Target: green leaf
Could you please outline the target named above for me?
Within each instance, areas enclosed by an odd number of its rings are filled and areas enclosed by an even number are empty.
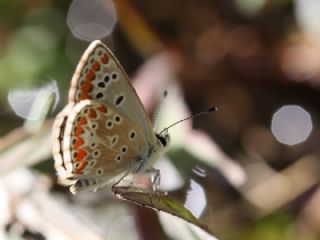
[[[180,218],[186,221],[199,227],[203,230],[212,235],[211,231],[203,224],[187,209],[182,205],[182,203],[171,197],[165,192],[151,192],[131,187],[118,186],[114,186],[113,191],[118,198],[132,202],[141,206],[168,213],[172,215]]]

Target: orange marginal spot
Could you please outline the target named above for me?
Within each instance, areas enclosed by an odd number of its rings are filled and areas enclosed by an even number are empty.
[[[85,92],[81,94],[80,99],[81,100],[89,99],[89,96],[87,92]]]
[[[103,105],[102,105],[97,108],[99,111],[104,113],[107,112],[107,108]]]
[[[75,136],[77,136],[81,135],[84,131],[82,127],[78,126],[76,129],[75,134]]]
[[[91,81],[95,78],[95,74],[93,70],[89,70],[89,71],[86,76],[85,80],[81,87],[81,91],[82,93],[80,97],[81,100],[85,99],[89,99],[89,95],[88,94],[91,90],[93,86],[92,85]]]
[[[75,171],[76,173],[80,173],[87,165],[89,163],[85,162],[81,162],[80,161],[79,166]]]
[[[86,83],[87,81],[91,81],[95,78],[95,74],[93,70],[91,69],[90,69],[87,74],[86,77]]]
[[[85,81],[81,87],[81,91],[82,93],[80,97],[80,99],[89,99],[88,91],[89,92],[90,92],[92,88],[92,86],[91,82],[87,81]]]
[[[100,70],[100,66],[99,62],[96,61],[92,66],[94,70],[99,71]]]
[[[81,117],[79,123],[79,125],[83,125],[87,124],[87,121],[85,117]]]
[[[106,64],[107,62],[108,64],[109,58],[107,54],[106,54],[104,54],[101,58],[102,63]]]
[[[97,116],[97,114],[95,110],[91,108],[89,110],[89,114],[90,118],[96,118]]]
[[[78,138],[76,142],[75,142],[73,147],[76,148],[77,148],[83,144],[84,144],[84,142],[82,138]]]
[[[84,150],[79,149],[77,152],[77,157],[76,155],[77,161],[79,161],[84,158],[87,154]]]

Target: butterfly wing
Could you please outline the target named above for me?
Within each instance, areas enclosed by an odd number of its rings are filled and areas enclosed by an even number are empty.
[[[100,41],[98,40],[92,42],[83,55],[77,67],[72,79],[69,94],[69,103],[76,103],[82,100],[90,99],[105,103],[114,107],[124,116],[136,124],[142,129],[147,142],[154,143],[155,139],[151,122],[148,117],[142,104],[130,82],[123,68],[111,51]]]
[[[99,41],[93,41],[81,58],[72,79],[69,94],[69,103],[57,117],[54,124],[54,145],[53,152],[55,160],[55,167],[58,173],[60,183],[70,186],[73,192],[84,190],[95,189],[107,183],[117,175],[132,171],[140,166],[143,162],[135,162],[142,159],[147,160],[148,151],[156,144],[156,138],[150,121],[137,95],[120,63],[106,46]],[[115,118],[111,129],[106,124],[115,116],[120,117],[122,123],[117,125]],[[121,145],[128,146],[128,152],[124,155],[119,153]],[[97,119],[93,119],[84,111],[92,111],[96,113]],[[98,108],[111,110],[112,115],[103,114]],[[129,139],[132,132],[135,139]],[[120,155],[121,161],[115,161]],[[111,145],[114,140],[118,145]]]
[[[143,140],[143,134],[139,127],[134,123],[121,114],[114,108],[103,103],[99,103],[91,100],[85,100],[75,105],[64,124],[64,137],[62,142],[63,160],[63,168],[66,170],[58,172],[59,181],[65,185],[71,186],[71,191],[74,193],[85,190],[97,189],[113,180],[118,176],[122,176],[128,172],[133,172],[138,169],[141,161],[137,153],[143,153],[147,154],[148,149]]]
[[[57,172],[58,177],[59,176],[63,176],[66,172],[66,168],[64,163],[63,154],[63,142],[66,125],[69,113],[72,111],[74,104],[71,103],[66,106],[56,117],[53,126],[53,148],[52,150],[53,156],[55,160],[54,166]],[[65,183],[63,184],[68,185],[68,181],[66,177]]]

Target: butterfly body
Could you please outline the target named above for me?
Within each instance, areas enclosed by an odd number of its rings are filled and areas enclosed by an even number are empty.
[[[108,48],[99,41],[93,41],[85,52],[80,61],[73,76],[69,93],[69,103],[58,115],[54,124],[54,142],[53,153],[59,182],[70,187],[71,192],[75,193],[86,190],[95,190],[105,185],[111,185],[120,180],[127,175],[146,172],[160,156],[168,145],[169,137],[167,133],[159,135],[154,132],[152,125],[134,89],[120,64]]]

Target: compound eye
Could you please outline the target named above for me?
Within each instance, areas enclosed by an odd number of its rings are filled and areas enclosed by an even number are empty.
[[[160,135],[156,135],[157,139],[160,141],[164,148],[165,146],[166,148],[167,143],[166,139],[162,136]]]

